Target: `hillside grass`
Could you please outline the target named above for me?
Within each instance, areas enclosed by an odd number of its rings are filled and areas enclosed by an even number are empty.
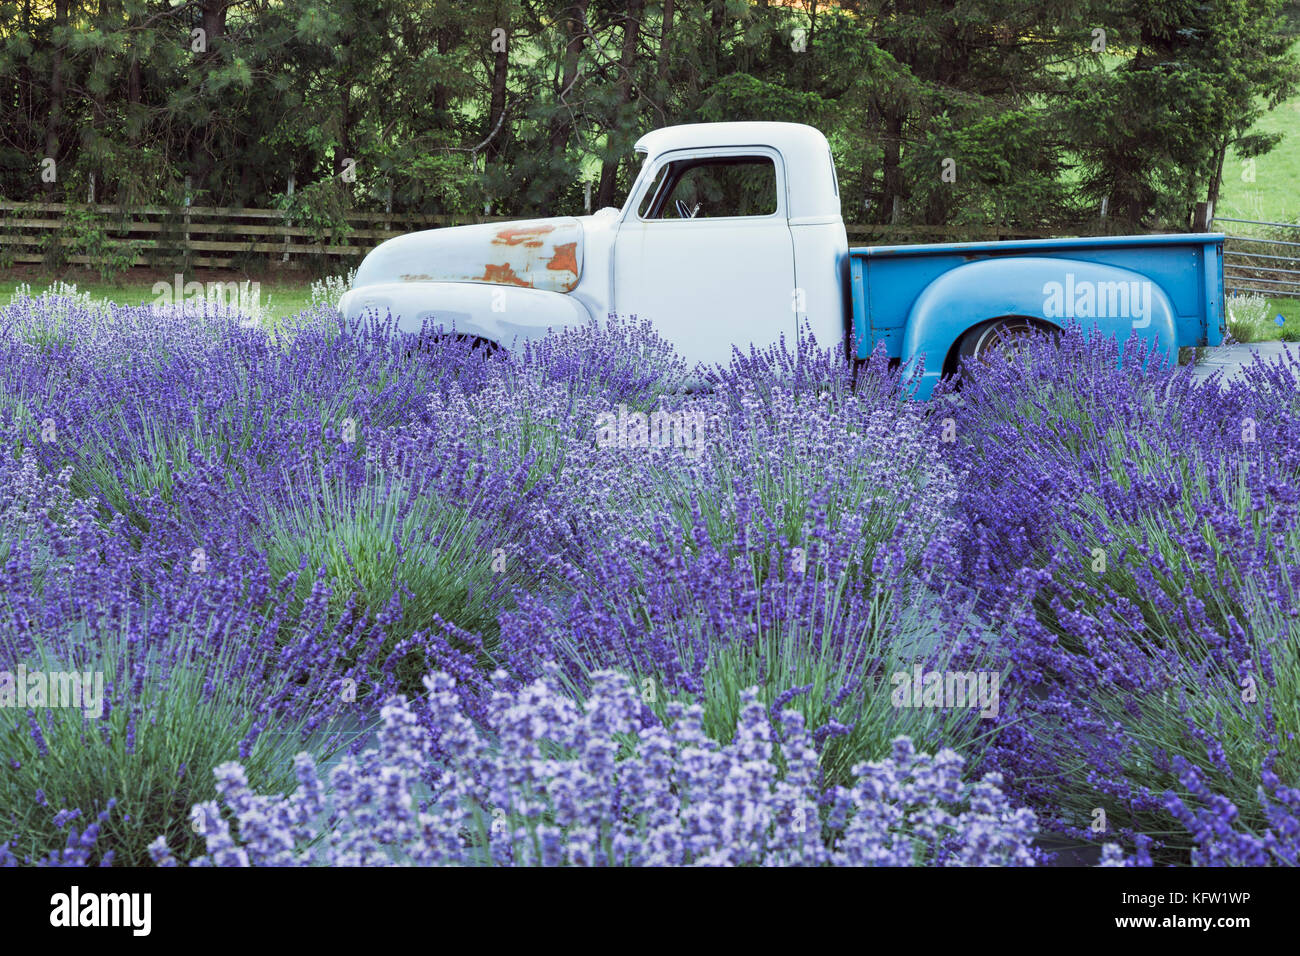
[[[1300,95],[1282,104],[1262,117],[1254,128],[1260,132],[1281,132],[1284,138],[1274,149],[1254,160],[1254,183],[1242,178],[1249,172],[1241,156],[1233,154],[1225,161],[1224,174],[1216,215],[1235,218],[1287,223],[1300,221]]]

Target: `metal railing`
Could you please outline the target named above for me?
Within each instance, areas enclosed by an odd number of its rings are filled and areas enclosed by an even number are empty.
[[[1275,234],[1263,236],[1236,234],[1252,230],[1225,231],[1224,282],[1226,292],[1262,294],[1274,298],[1300,296],[1300,262],[1300,254],[1288,254],[1288,250],[1300,248],[1300,224],[1252,220],[1215,216],[1213,223],[1230,223],[1266,229]],[[1279,236],[1295,237],[1285,239]]]

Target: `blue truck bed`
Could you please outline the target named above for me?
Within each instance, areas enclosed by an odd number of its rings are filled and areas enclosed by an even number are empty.
[[[926,398],[941,374],[955,370],[955,356],[962,334],[976,323],[1003,317],[1025,317],[1041,325],[1062,328],[1073,322],[1125,341],[1134,329],[1176,360],[1178,347],[1221,344],[1225,330],[1223,279],[1223,234],[1213,233],[981,242],[851,248],[850,252],[851,320],[858,358],[865,358],[883,341],[890,356],[912,364],[923,354],[925,373],[916,398]]]

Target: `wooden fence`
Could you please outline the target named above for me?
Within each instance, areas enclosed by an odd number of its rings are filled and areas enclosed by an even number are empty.
[[[508,220],[516,217],[426,215],[357,211],[346,214],[347,227],[325,243],[310,228],[288,221],[283,210],[244,208],[89,205],[0,202],[0,261],[19,263],[47,263],[53,258],[76,265],[94,266],[97,255],[75,233],[75,217],[94,212],[96,227],[123,259],[134,243],[136,250],[130,264],[141,266],[181,265],[211,268],[302,263],[302,257],[325,257],[354,262],[383,240],[409,231],[470,223]],[[921,226],[848,224],[847,229],[851,245],[1030,238],[1093,234],[1097,223],[1082,223],[1049,230],[1028,230],[1006,227]]]
[[[384,239],[410,231],[475,222],[498,221],[509,217],[412,215],[362,211],[346,214],[347,228],[332,242],[321,242],[312,230],[286,220],[282,210],[244,208],[139,206],[130,208],[111,205],[75,206],[60,204],[0,202],[0,258],[19,263],[48,262],[50,245],[75,250],[82,244],[73,232],[72,214],[93,210],[107,238],[114,243],[136,243],[139,248],[132,265],[154,265],[182,260],[191,266],[225,268],[259,256],[276,263],[304,256],[359,258]],[[62,257],[65,262],[89,266],[94,256],[74,251]]]

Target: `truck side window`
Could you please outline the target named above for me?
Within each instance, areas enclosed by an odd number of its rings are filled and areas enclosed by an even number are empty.
[[[718,218],[774,215],[778,208],[776,171],[773,159],[766,157],[727,157],[678,161],[665,166],[643,202],[640,214],[643,219]]]

